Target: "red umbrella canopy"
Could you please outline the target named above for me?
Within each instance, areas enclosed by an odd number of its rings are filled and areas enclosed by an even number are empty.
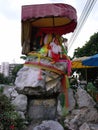
[[[29,22],[32,27],[36,27],[39,28],[39,33],[53,33],[61,35],[68,33],[73,32],[76,27],[77,23],[77,14],[75,8],[74,9],[71,5],[59,3],[55,3],[53,4],[44,4],[32,5],[28,5],[22,6],[22,24],[26,22]]]

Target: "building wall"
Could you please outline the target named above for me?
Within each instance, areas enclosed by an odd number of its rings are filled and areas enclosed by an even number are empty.
[[[12,76],[12,72],[15,66],[20,65],[18,64],[17,64],[13,63],[15,64],[10,64],[7,62],[2,62],[0,66],[0,73],[4,74],[5,77],[11,77]]]
[[[1,65],[1,73],[4,74],[5,77],[9,76],[9,63],[7,62],[2,62]]]
[[[1,72],[1,64],[0,66],[0,74]]]

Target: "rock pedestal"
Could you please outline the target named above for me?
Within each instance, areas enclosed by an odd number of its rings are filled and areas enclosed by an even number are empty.
[[[28,115],[30,119],[35,120],[54,120],[56,117],[57,110],[56,109],[57,104],[56,99],[33,99],[29,101],[28,111]]]
[[[66,62],[51,64],[49,60],[43,59],[40,60],[40,65],[37,60],[39,59],[35,57],[32,60],[30,56],[30,64],[25,64],[23,68],[20,69],[17,75],[15,82],[15,86],[14,88],[4,89],[4,93],[11,99],[12,103],[16,108],[16,109],[21,116],[25,119],[30,119],[26,121],[28,121],[28,125],[26,130],[55,130],[64,130],[60,123],[61,123],[62,121],[64,126],[71,130],[81,130],[85,127],[90,130],[92,130],[92,127],[97,127],[96,123],[98,123],[98,113],[95,107],[96,103],[92,98],[85,90],[81,88],[77,88],[77,90],[71,89],[72,88],[67,89],[68,95],[68,109],[66,106],[65,101],[66,101],[64,96],[67,94],[63,92],[64,87],[62,83],[62,79],[65,76],[63,72],[66,74],[65,69],[67,72],[67,64]],[[45,64],[49,64],[47,65],[45,67]],[[41,67],[39,66],[42,65]],[[98,129],[93,129],[96,130]]]
[[[58,62],[54,64],[52,64],[50,63],[52,62],[47,59],[40,58],[40,65],[38,62],[38,57],[35,57],[31,58],[25,63],[23,68],[21,68],[17,75],[15,82],[16,90],[19,94],[24,95],[27,97],[27,108],[26,108],[24,113],[30,120],[33,124],[33,126],[35,122],[39,122],[45,120],[57,120],[59,114],[60,117],[62,114],[62,106],[57,102],[61,102],[59,101],[58,100],[59,95],[61,92],[63,87],[61,81],[63,77],[67,70],[67,62]],[[57,109],[59,106],[60,110]]]

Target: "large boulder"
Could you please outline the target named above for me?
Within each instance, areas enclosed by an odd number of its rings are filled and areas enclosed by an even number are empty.
[[[17,76],[15,81],[15,85],[18,92],[19,93],[29,95],[39,95],[37,96],[44,95],[49,95],[49,96],[59,92],[61,87],[61,80],[63,75],[62,74],[62,73],[66,74],[68,69],[67,68],[67,64],[69,64],[65,61],[55,62],[57,63],[52,64],[50,59],[42,56],[41,55],[40,60],[39,62],[39,57],[36,55],[32,55],[34,56],[28,56],[24,65],[23,68],[22,68],[18,71]]]
[[[12,103],[15,107],[17,111],[19,111],[26,112],[27,108],[27,96],[22,94],[18,95],[13,101],[12,99]]]
[[[41,95],[49,96],[60,92],[61,86],[61,78],[63,77],[55,73],[46,71],[44,70],[40,70],[42,69],[32,67],[24,66],[25,67],[21,68],[17,75],[15,82],[16,87],[16,91],[17,89],[18,93],[23,94],[34,96],[43,96]],[[40,77],[41,79],[38,78]]]
[[[61,124],[60,124],[56,121],[50,120],[48,121],[43,121],[42,124],[40,124],[39,126],[33,127],[35,128],[31,130],[64,130],[64,129]]]
[[[37,68],[24,66],[22,69],[21,68],[17,75],[15,82],[15,84],[18,90],[22,90],[26,87],[30,87],[35,88],[39,86],[43,88],[45,84],[45,80],[44,77],[40,80],[38,80],[39,76],[40,69]]]
[[[94,107],[96,103],[95,102],[91,96],[83,89],[82,88],[78,88],[77,91],[76,95],[77,103],[79,108],[85,107],[89,107],[90,108]]]

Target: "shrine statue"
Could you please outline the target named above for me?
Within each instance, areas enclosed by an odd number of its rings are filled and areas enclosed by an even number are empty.
[[[59,43],[59,40],[57,38],[53,38],[53,39],[49,46],[50,48],[49,49],[48,56],[52,58],[54,62],[58,62],[59,60],[62,56],[62,49]]]

